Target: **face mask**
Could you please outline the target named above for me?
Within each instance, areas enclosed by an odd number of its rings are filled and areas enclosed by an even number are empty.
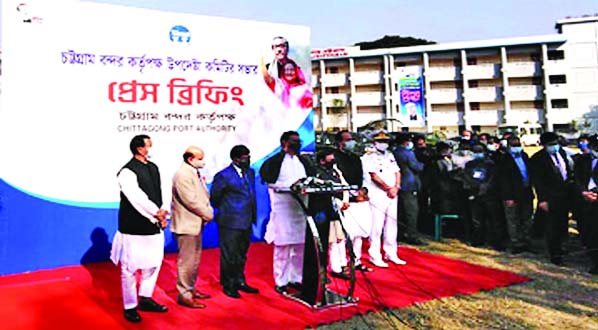
[[[462,140],[469,141],[470,139],[470,137],[468,136],[464,136],[460,139]]]
[[[152,158],[153,157],[153,153],[151,149],[152,148],[146,148],[147,153],[146,153],[145,157],[148,159]]]
[[[205,161],[197,159],[194,159],[190,162],[193,167],[198,169],[200,168],[204,168],[205,166]]]
[[[488,150],[492,152],[495,152],[497,149],[496,145],[493,142],[492,144],[488,144],[487,147]]]
[[[522,152],[522,147],[520,146],[512,146],[511,145],[510,150],[513,154],[518,155]]]
[[[413,142],[408,142],[408,144],[404,147],[408,150],[412,150],[414,146]]]
[[[474,153],[473,155],[474,159],[480,159],[484,158],[484,153],[482,152],[478,153]]]
[[[242,169],[248,169],[250,165],[250,159],[239,159],[237,163],[238,163],[238,166]]]
[[[352,151],[355,147],[356,145],[356,141],[352,140],[348,141],[346,141],[345,144],[345,149]]]
[[[583,150],[589,149],[588,148],[588,143],[586,142],[580,142],[578,145],[579,148]]]
[[[334,161],[330,161],[332,162],[327,162],[323,164],[324,168],[328,169],[332,169],[334,166],[336,162]]]
[[[548,145],[545,147],[547,152],[550,154],[556,154],[560,149],[560,145],[556,144],[558,145]]]
[[[499,143],[502,148],[506,148],[508,145],[508,141],[506,140],[500,140],[500,142]]]
[[[388,148],[388,143],[379,142],[375,142],[374,145],[377,150],[381,152],[385,152]]]
[[[288,143],[288,149],[296,153],[297,152],[300,150],[301,146],[301,142],[299,141],[292,141]]]

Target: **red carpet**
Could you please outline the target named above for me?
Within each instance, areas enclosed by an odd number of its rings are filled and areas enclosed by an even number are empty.
[[[143,321],[139,324],[130,324],[123,319],[120,291],[119,269],[110,263],[100,263],[0,277],[0,317],[3,329],[140,329],[177,329],[187,327],[205,329],[299,329],[349,318],[356,314],[387,307],[395,308],[442,297],[475,292],[527,281],[529,278],[403,247],[399,251],[401,258],[408,261],[407,267],[391,265],[389,269],[377,269],[371,273],[358,273],[356,296],[360,298],[357,306],[314,311],[300,304],[282,297],[273,290],[272,265],[272,247],[263,243],[255,243],[250,248],[246,274],[248,283],[261,289],[258,295],[243,294],[242,300],[229,298],[222,293],[218,281],[219,249],[203,250],[198,288],[212,295],[211,299],[205,300],[208,308],[196,310],[187,309],[176,304],[176,255],[167,254],[153,298],[169,307],[170,311],[164,314],[142,313]],[[346,293],[344,281],[334,280],[329,287]]]

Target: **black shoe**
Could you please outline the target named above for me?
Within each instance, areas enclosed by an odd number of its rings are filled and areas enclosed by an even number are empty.
[[[355,266],[355,270],[366,272],[373,272],[373,269],[366,266],[362,264],[360,264]]]
[[[255,294],[259,293],[259,289],[252,287],[245,283],[242,284],[237,286],[237,289],[244,292],[248,293]]]
[[[290,282],[289,284],[288,282],[288,287],[289,287],[296,290],[301,291],[302,288],[302,284],[297,282]]]
[[[228,288],[224,288],[223,290],[224,294],[228,296],[229,297],[237,299],[242,297],[241,296],[237,290],[237,289]]]
[[[350,276],[345,273],[341,272],[337,273],[338,272],[330,272],[330,275],[333,277],[345,280],[350,280],[351,278]]]
[[[143,297],[141,297],[139,303],[138,309],[142,311],[153,312],[158,312],[162,313],[168,311],[168,309],[166,306],[159,304],[151,298]]]
[[[287,293],[287,289],[288,289],[286,285],[282,286],[275,286],[275,291],[280,294],[285,294]]]
[[[134,323],[138,323],[142,321],[141,317],[135,308],[132,309],[125,309],[124,312],[124,318],[128,321]]]
[[[562,261],[562,257],[553,257],[550,259],[552,264],[559,266],[563,266],[564,264],[563,259]]]

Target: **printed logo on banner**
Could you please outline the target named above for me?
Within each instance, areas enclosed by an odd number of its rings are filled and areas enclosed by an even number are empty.
[[[36,8],[31,8],[31,6],[26,3],[20,3],[16,8],[17,14],[24,24],[25,23],[40,23],[44,20],[42,18],[33,14],[34,13],[36,12]]]
[[[189,30],[185,26],[179,25],[175,25],[177,26],[172,27],[169,33],[169,37],[172,42],[176,43],[189,44],[191,40],[191,34]]]

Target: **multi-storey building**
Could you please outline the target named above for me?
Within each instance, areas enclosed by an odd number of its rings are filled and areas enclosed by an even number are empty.
[[[317,128],[323,130],[346,128],[354,130],[373,120],[396,118],[401,103],[398,74],[402,67],[418,67],[422,73],[424,119],[419,125],[408,125],[410,131],[432,131],[439,130],[451,135],[463,128],[492,132],[500,125],[516,125],[524,123],[538,123],[548,130],[568,128],[579,124],[585,114],[598,111],[598,16],[578,18],[566,18],[556,22],[557,34],[536,36],[449,43],[362,51],[357,47],[344,47],[312,50],[312,86],[314,90],[314,107]],[[399,125],[394,130],[405,128]]]

